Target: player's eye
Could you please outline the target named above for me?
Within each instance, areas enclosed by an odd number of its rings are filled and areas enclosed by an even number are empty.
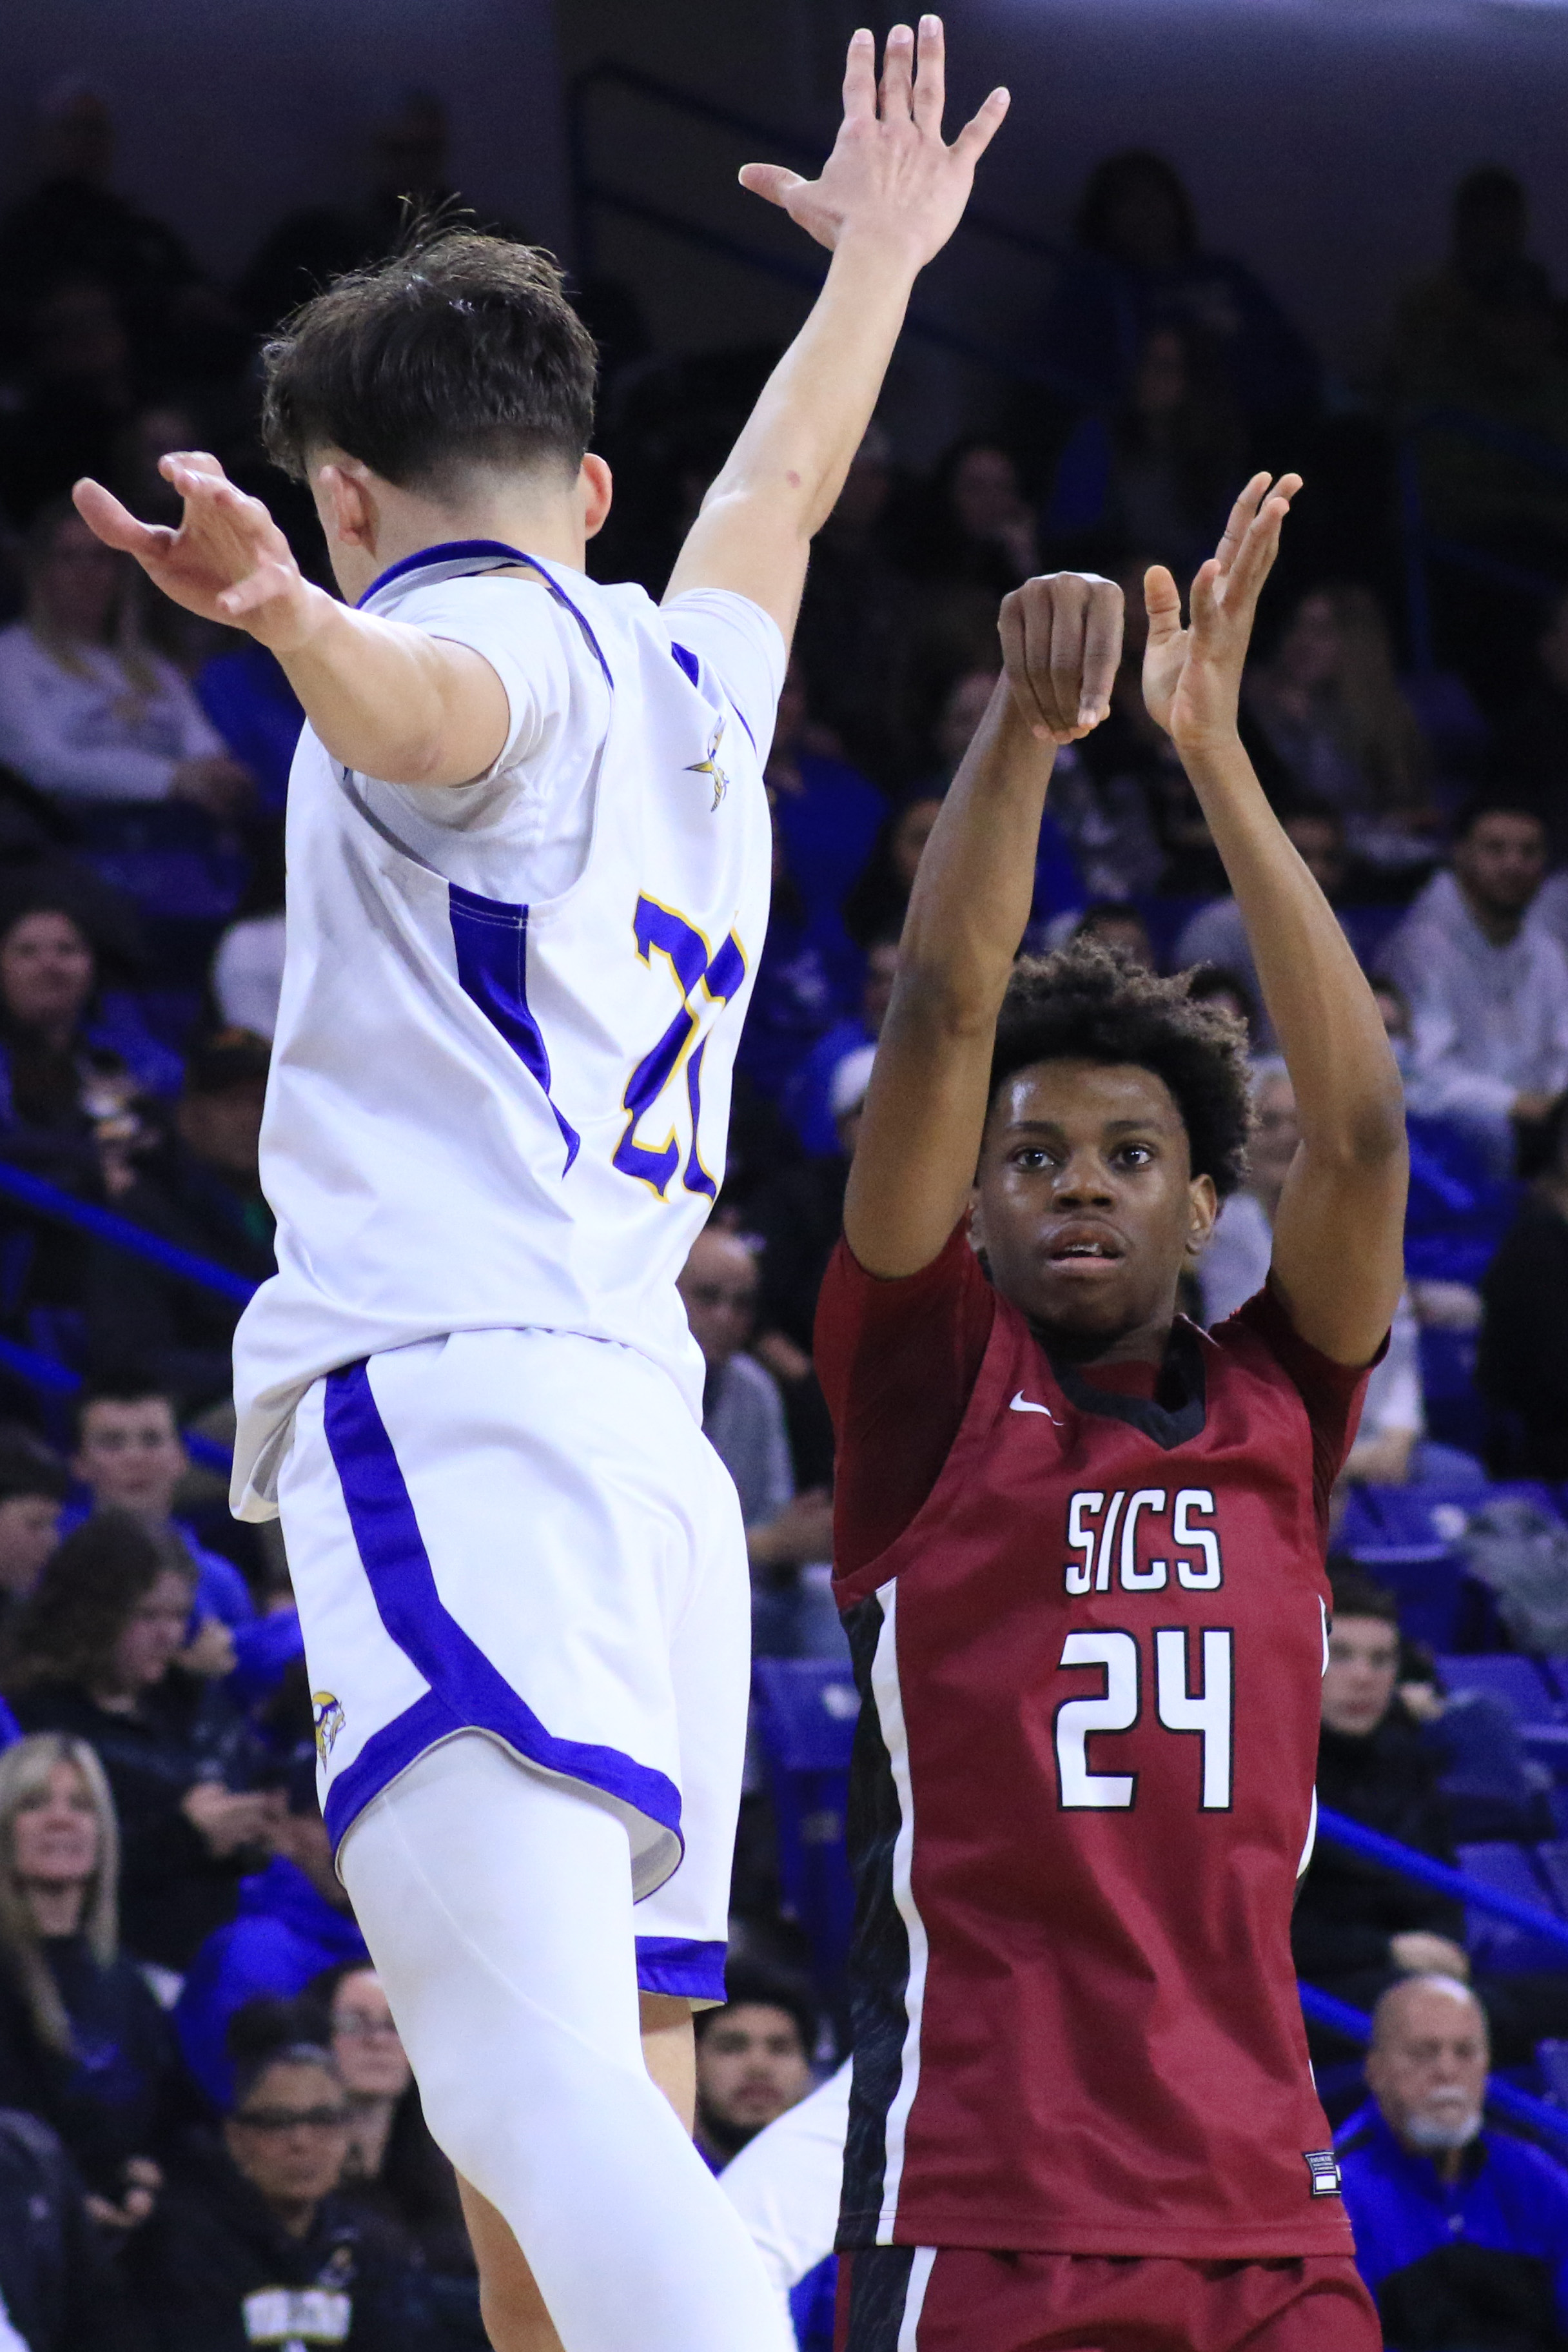
[[[1155,1155],[1152,1146],[1141,1143],[1134,1143],[1122,1146],[1117,1155],[1117,1159],[1121,1164],[1133,1167],[1142,1167],[1152,1164]]]

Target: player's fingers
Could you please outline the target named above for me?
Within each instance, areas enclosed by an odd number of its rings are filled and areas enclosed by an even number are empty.
[[[1173,573],[1163,564],[1149,567],[1144,576],[1143,590],[1150,643],[1159,646],[1180,633],[1182,623],[1180,594]]]
[[[883,121],[896,122],[909,120],[911,111],[914,34],[909,25],[896,22],[889,29],[885,42],[879,111]]]
[[[1230,570],[1226,595],[1239,607],[1255,602],[1277,558],[1281,529],[1292,498],[1301,486],[1300,476],[1285,476],[1265,498],[1251,522]]]
[[[1195,638],[1211,637],[1222,615],[1217,591],[1223,573],[1218,555],[1206,560],[1194,576],[1190,592],[1189,603],[1191,625]]]
[[[855,31],[849,42],[843,90],[843,109],[846,121],[875,118],[877,100],[875,37],[870,29],[862,27]]]
[[[261,563],[243,580],[221,593],[216,600],[221,609],[232,618],[254,611],[289,591],[293,586],[293,573],[282,562],[273,560]]]
[[[1077,730],[1080,706],[1088,594],[1086,583],[1073,574],[1060,575],[1051,583],[1050,698],[1058,729]]]
[[[1037,739],[1047,739],[1052,731],[1036,689],[1036,682],[1031,671],[1026,617],[1030,598],[1023,589],[1008,595],[1002,604],[998,624],[1005,671],[1019,713]]]
[[[953,144],[952,152],[972,168],[987,148],[1006,114],[1010,104],[1010,92],[1004,87],[999,87],[991,92],[969,122],[963,126]]]
[[[164,551],[174,535],[166,527],[145,525],[135,518],[111,492],[89,477],[76,482],[71,495],[78,513],[103,543],[143,560]]]
[[[786,208],[790,193],[805,184],[802,175],[786,167],[763,163],[748,163],[741,168],[738,176],[742,186],[768,201]]]
[[[916,71],[912,108],[915,122],[922,130],[940,136],[945,97],[943,27],[940,16],[927,14],[921,16],[917,30]]]
[[[1096,577],[1090,581],[1085,627],[1083,669],[1079,693],[1079,723],[1087,729],[1098,725],[1109,714],[1111,692],[1121,658],[1124,619],[1124,594],[1118,583]]]
[[[170,469],[175,467],[201,476],[215,478],[226,478],[221,462],[209,453],[198,450],[166,452],[159,465],[159,470],[171,479]]]
[[[1244,488],[1234,503],[1219,542],[1215,558],[1223,572],[1228,572],[1238,552],[1269,485],[1270,476],[1265,472],[1254,476]]]

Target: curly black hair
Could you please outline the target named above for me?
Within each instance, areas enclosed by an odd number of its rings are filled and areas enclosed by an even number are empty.
[[[991,1074],[991,1100],[1008,1077],[1037,1062],[1065,1059],[1139,1066],[1162,1077],[1175,1101],[1188,1133],[1192,1173],[1209,1175],[1222,1199],[1244,1181],[1252,1114],[1247,1030],[1234,1013],[1193,997],[1186,973],[1163,979],[1091,940],[1081,940],[1049,956],[1018,960],[997,1023]]]

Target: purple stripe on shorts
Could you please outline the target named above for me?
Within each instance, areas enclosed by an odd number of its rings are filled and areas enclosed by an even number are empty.
[[[328,1825],[338,1842],[361,1810],[425,1750],[458,1729],[490,1732],[531,1764],[588,1785],[636,1810],[681,1840],[680,1792],[668,1777],[614,1748],[553,1737],[441,1602],[410,1496],[362,1361],[335,1370],[327,1378],[324,1419],[328,1445],[339,1475],[352,1530],[379,1616],[388,1634],[431,1686],[431,1698],[421,1700],[377,1734],[334,1784],[328,1804]],[[341,1788],[351,1788],[342,1803],[333,1803]]]
[[[638,1937],[636,1940],[638,1987],[643,1991],[722,2004],[726,1997],[725,1979],[726,1944],[722,1941],[704,1941],[678,1937]]]

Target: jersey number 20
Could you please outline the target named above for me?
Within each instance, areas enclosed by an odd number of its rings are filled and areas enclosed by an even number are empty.
[[[1055,1739],[1059,1805],[1064,1809],[1117,1810],[1133,1807],[1138,1773],[1097,1771],[1090,1768],[1088,1743],[1092,1735],[1125,1733],[1138,1725],[1143,1704],[1142,1659],[1137,1636],[1126,1631],[1084,1631],[1067,1635],[1060,1663],[1064,1668],[1100,1667],[1104,1678],[1100,1695],[1064,1700],[1056,1709]],[[1205,1628],[1201,1636],[1201,1678],[1194,1695],[1189,1677],[1187,1628],[1160,1628],[1153,1634],[1155,1708],[1158,1720],[1170,1732],[1198,1737],[1202,1742],[1201,1811],[1228,1811],[1231,1804],[1233,1734],[1233,1633],[1229,1628]]]

